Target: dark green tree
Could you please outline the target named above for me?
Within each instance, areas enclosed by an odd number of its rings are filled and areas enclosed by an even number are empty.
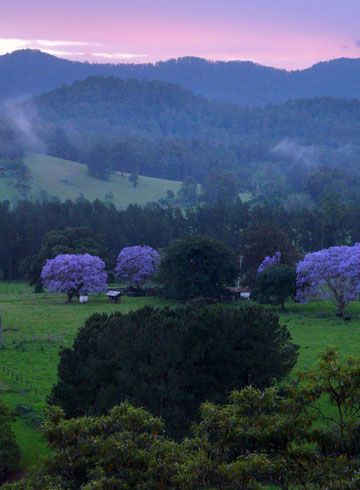
[[[254,299],[262,303],[280,304],[282,310],[285,310],[285,301],[294,296],[296,292],[296,268],[284,265],[279,265],[266,269],[263,273],[258,274],[255,287],[253,294]]]
[[[72,349],[63,349],[58,370],[59,380],[52,390],[49,400],[51,404],[60,405],[69,417],[87,414],[102,414],[115,405],[125,400],[131,400],[135,405],[144,407],[152,413],[163,418],[171,434],[177,436],[184,435],[192,422],[197,420],[199,407],[204,401],[223,402],[230,391],[250,384],[257,387],[265,387],[277,379],[282,379],[293,367],[297,358],[298,347],[292,343],[290,334],[285,326],[281,326],[277,316],[258,305],[247,305],[236,307],[217,305],[202,307],[192,305],[173,308],[155,309],[148,307],[127,314],[93,315],[79,332]]]
[[[107,145],[103,143],[98,143],[92,147],[88,154],[86,161],[87,161],[89,175],[95,178],[103,180],[108,180],[112,170],[111,166],[109,162],[109,151]]]
[[[225,286],[231,285],[237,277],[238,272],[238,268],[236,259],[232,252],[226,246],[220,242],[210,238],[202,236],[192,236],[178,241],[167,248],[161,261],[159,279],[164,286],[167,295],[179,299],[188,299],[200,297],[206,298],[219,297],[225,292]]]
[[[195,204],[198,200],[197,188],[198,188],[196,181],[193,177],[186,177],[177,193],[177,197],[178,201],[182,204]]]
[[[11,419],[10,413],[0,400],[0,486],[10,474],[17,470],[20,459],[20,450],[10,425]]]
[[[239,184],[237,178],[231,173],[218,168],[216,168],[210,172],[206,177],[203,186],[203,191],[202,196],[203,200],[210,204],[220,204],[227,205],[233,202],[239,193]]]
[[[134,187],[137,187],[139,182],[139,176],[137,172],[135,171],[133,171],[129,177],[129,181],[133,184]]]

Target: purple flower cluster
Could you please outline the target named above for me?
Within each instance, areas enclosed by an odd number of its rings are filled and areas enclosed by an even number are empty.
[[[87,254],[62,254],[53,259],[48,259],[42,270],[41,277],[43,284],[49,291],[53,292],[66,293],[71,301],[72,296],[84,293],[99,292],[106,290],[107,286],[107,274],[105,271],[105,263],[98,257]]]
[[[156,273],[158,269],[160,260],[160,256],[158,252],[149,246],[144,246],[136,245],[138,246],[126,247],[120,252],[115,270],[116,275],[120,278],[129,281],[139,287],[148,279]]]
[[[281,260],[281,253],[282,252],[278,251],[271,257],[267,255],[258,268],[257,272],[260,274],[264,272],[266,270],[272,267],[279,265]]]
[[[351,301],[356,300],[360,287],[360,244],[358,243],[352,246],[338,246],[312,253],[307,254],[303,260],[297,265],[297,299],[302,302],[306,301],[311,297],[315,295],[325,299],[332,299],[338,306],[339,313],[342,315],[346,307]]]

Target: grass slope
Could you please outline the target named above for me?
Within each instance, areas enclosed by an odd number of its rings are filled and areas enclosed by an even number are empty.
[[[5,348],[0,351],[0,396],[6,404],[13,408],[20,404],[33,407],[35,411],[41,413],[46,405],[46,398],[56,378],[59,349],[65,346],[71,346],[77,331],[87,317],[96,312],[127,311],[147,305],[161,306],[169,303],[159,298],[134,298],[124,297],[122,303],[117,305],[109,304],[103,294],[92,296],[89,303],[85,305],[76,304],[64,305],[64,297],[48,294],[33,295],[23,283],[13,284],[0,283],[0,304],[3,321]],[[336,347],[342,356],[360,354],[360,304],[356,304],[349,310],[353,315],[353,322],[346,323],[336,317],[334,307],[326,303],[313,303],[305,306],[294,304],[290,305],[287,312],[281,314],[281,321],[287,325],[292,334],[294,341],[300,345],[300,353],[297,368],[302,370],[313,367],[324,348],[330,345]],[[37,428],[32,426],[23,418],[18,418],[14,425],[17,437],[22,449],[22,468],[29,468],[45,455],[47,451],[44,441]],[[33,390],[29,392],[29,384]]]
[[[36,198],[40,190],[45,190],[51,196],[57,196],[62,200],[78,198],[81,192],[90,201],[97,199],[104,200],[106,193],[112,192],[114,197],[114,204],[120,209],[124,209],[131,203],[145,204],[149,202],[155,202],[166,196],[166,192],[169,188],[176,194],[181,184],[179,182],[140,176],[138,185],[135,189],[133,185],[128,179],[128,173],[124,176],[118,173],[112,174],[108,182],[90,177],[87,172],[87,167],[83,164],[40,154],[31,154],[26,157],[25,161],[32,173],[33,181],[32,196]],[[8,178],[0,178],[0,200],[11,199],[15,196],[14,181]]]

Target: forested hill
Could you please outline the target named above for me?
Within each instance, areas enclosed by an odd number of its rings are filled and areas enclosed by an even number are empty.
[[[360,143],[360,100],[353,100],[328,98],[306,99],[287,102],[283,104],[251,109],[223,103],[213,102],[192,94],[179,86],[162,82],[149,82],[133,80],[126,81],[116,78],[93,77],[33,98],[22,105],[29,119],[36,115],[33,122],[47,142],[61,129],[65,137],[77,145],[83,140],[105,137],[109,139],[129,137],[154,139],[171,138],[198,140],[210,140],[214,143],[234,143],[245,142],[249,144],[261,143],[275,144],[286,138],[293,138],[305,145],[319,144],[333,147]]]
[[[360,59],[340,59],[319,63],[308,69],[289,72],[244,61],[213,62],[198,58],[189,57],[150,64],[95,64],[76,62],[58,58],[35,50],[21,50],[0,57],[0,99],[34,95],[92,76],[115,76],[123,79],[156,80],[179,84],[194,93],[215,100],[234,103],[244,106],[262,106],[272,103],[280,103],[290,99],[320,97],[324,96],[348,98],[360,98]]]
[[[17,146],[25,144],[24,151],[35,151],[88,164],[94,175],[105,175],[114,170],[137,172],[143,175],[178,180],[191,176],[201,183],[215,167],[228,170],[241,180],[243,190],[258,188],[262,174],[270,175],[280,183],[292,168],[297,174],[292,180],[297,183],[299,166],[305,168],[322,163],[340,165],[360,171],[360,100],[324,98],[305,99],[259,108],[242,108],[236,105],[211,101],[191,93],[177,85],[154,81],[123,80],[112,77],[92,77],[35,97],[15,106],[0,125],[0,155],[10,158]],[[8,125],[15,127],[19,137],[12,135]]]

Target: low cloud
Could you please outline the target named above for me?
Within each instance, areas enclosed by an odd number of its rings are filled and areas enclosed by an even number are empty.
[[[18,133],[31,151],[42,153],[46,153],[46,144],[40,139],[36,133],[35,127],[39,122],[39,118],[35,106],[28,102],[26,103],[26,111],[21,103],[21,100],[17,99],[8,99],[0,104],[0,111],[3,116]]]
[[[319,158],[319,148],[312,146],[306,146],[301,144],[295,140],[289,139],[282,139],[276,146],[272,148],[272,153],[282,155],[291,158],[295,161],[305,164],[308,166],[314,166],[318,164]]]
[[[0,56],[17,50],[26,49],[37,49],[54,56],[62,57],[82,61],[97,61],[110,62],[108,61],[131,62],[142,61],[148,56],[145,54],[139,54],[120,51],[118,46],[110,46],[102,43],[90,42],[56,40],[36,39],[4,38],[0,38]]]
[[[141,58],[145,58],[148,56],[144,54],[118,53],[120,52],[94,52],[89,54],[91,55],[89,56],[93,56],[105,59],[114,60],[135,60]]]

